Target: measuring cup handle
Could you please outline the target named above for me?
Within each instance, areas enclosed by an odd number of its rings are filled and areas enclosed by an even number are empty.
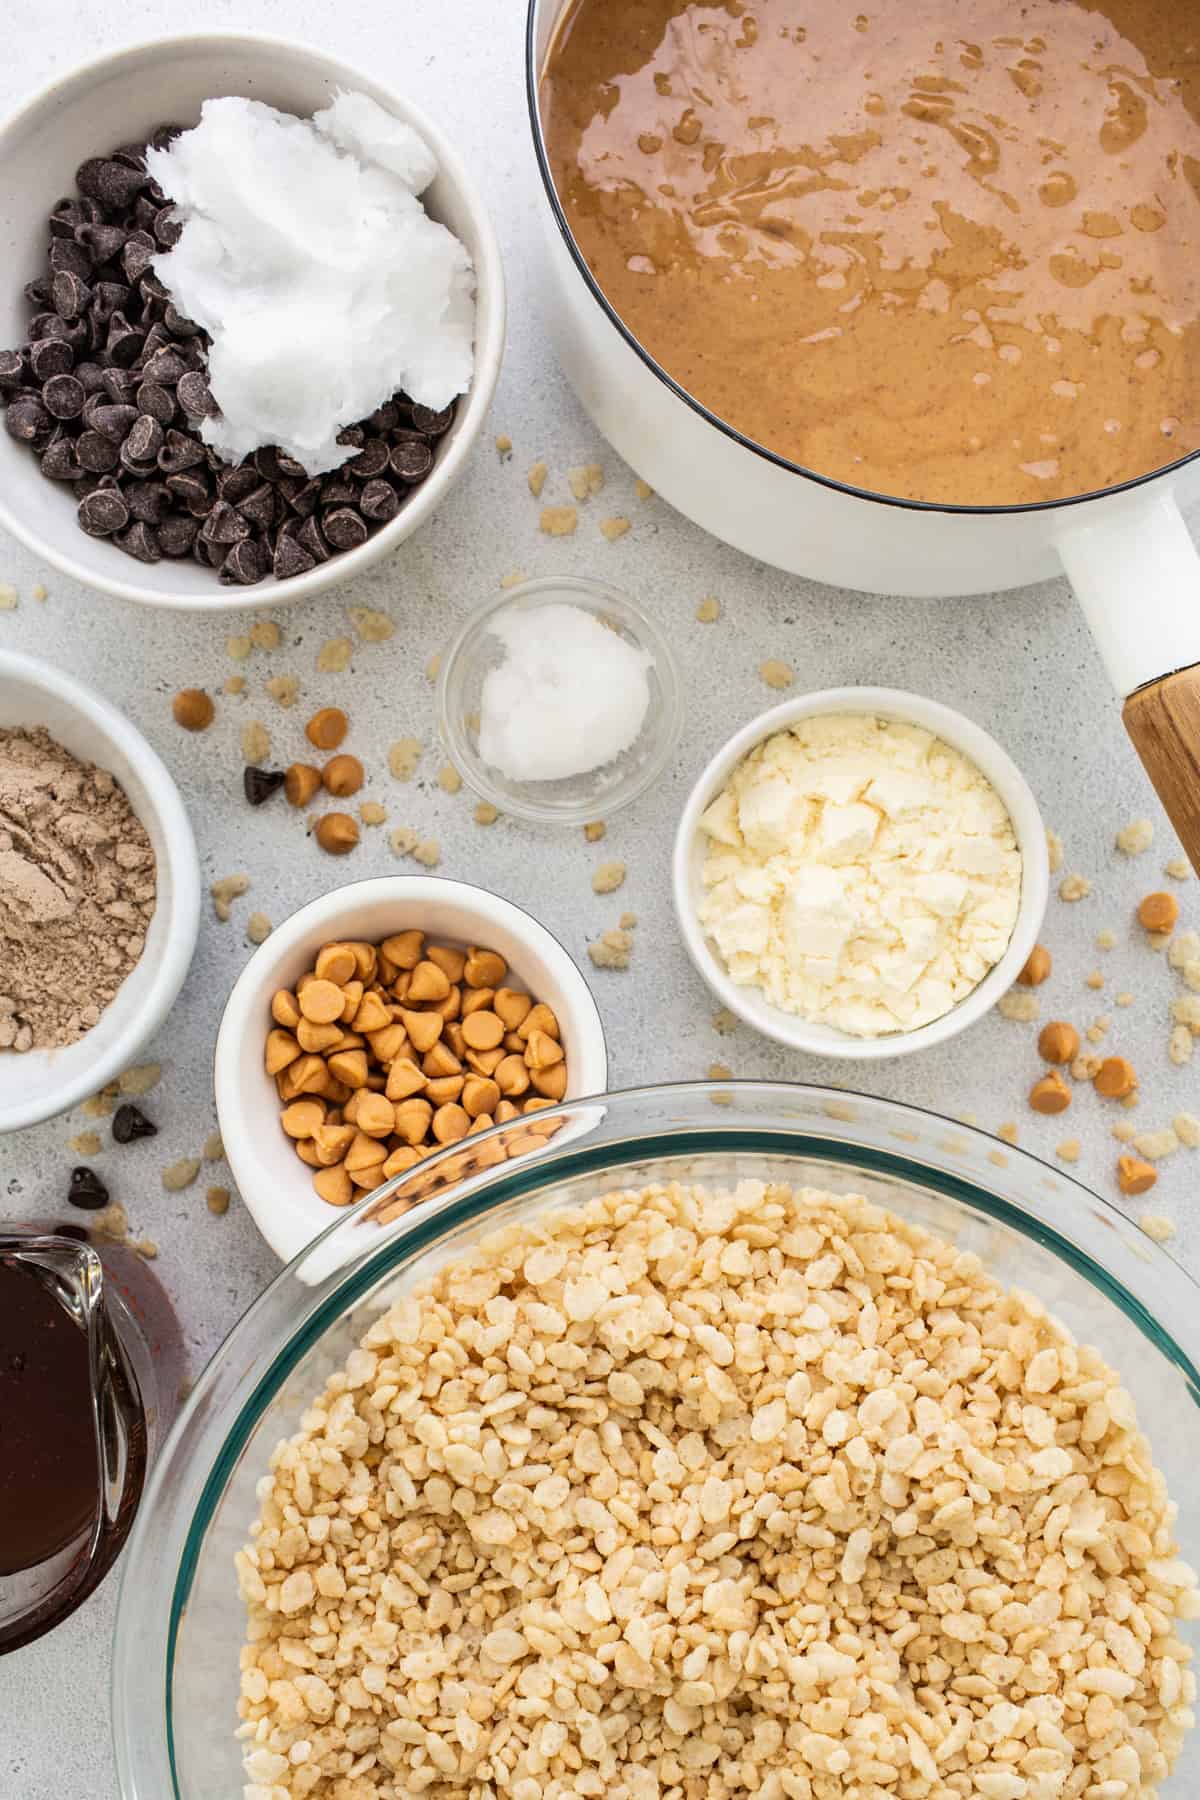
[[[1130,737],[1189,858],[1200,874],[1200,557],[1172,492],[1156,486],[1097,516],[1091,509],[1076,509],[1076,521],[1068,521],[1057,547],[1115,686],[1125,701],[1123,716]]]

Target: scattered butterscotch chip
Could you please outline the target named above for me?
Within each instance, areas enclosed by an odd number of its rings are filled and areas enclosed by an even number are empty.
[[[389,771],[395,779],[405,782],[410,781],[417,768],[422,752],[422,746],[419,740],[414,737],[407,737],[396,741],[389,747],[387,760]]]
[[[1035,994],[1026,990],[1019,991],[1014,988],[1001,996],[997,1003],[997,1010],[1001,1016],[1011,1021],[1022,1023],[1033,1023],[1040,1015],[1040,1003]]]
[[[360,640],[366,643],[378,643],[390,640],[395,632],[395,622],[389,614],[381,610],[358,606],[348,607],[348,615]]]
[[[1192,1033],[1184,1023],[1173,1027],[1168,1040],[1168,1057],[1174,1066],[1179,1067],[1187,1065],[1191,1060],[1194,1053],[1194,1041]]]
[[[529,578],[524,570],[513,570],[500,578],[500,588],[507,591],[520,585]]]
[[[476,824],[483,827],[488,827],[495,823],[499,817],[499,811],[492,803],[480,800],[474,810],[473,817]]]
[[[247,875],[238,873],[226,876],[213,882],[210,887],[210,895],[212,899],[216,916],[220,922],[229,922],[232,901],[245,893],[250,888],[250,880]]]
[[[1091,893],[1091,882],[1080,873],[1072,873],[1064,877],[1058,888],[1058,895],[1061,900],[1068,903],[1080,902]]]
[[[1190,879],[1192,872],[1190,863],[1183,857],[1178,857],[1170,860],[1164,867],[1164,873],[1169,877],[1177,881],[1186,881]]]
[[[209,1212],[217,1216],[221,1216],[227,1213],[231,1202],[231,1194],[229,1189],[223,1186],[214,1185],[207,1188],[206,1193],[206,1204]]]
[[[339,636],[325,642],[318,653],[316,661],[317,671],[323,673],[335,673],[342,672],[349,666],[353,653],[353,642],[349,637]]]
[[[347,716],[342,709],[334,707],[321,708],[305,725],[305,734],[315,747],[325,750],[336,750],[345,738],[349,723]]]
[[[703,624],[709,624],[717,622],[721,615],[721,602],[714,596],[706,596],[700,601],[695,614],[697,621]]]
[[[606,932],[588,946],[589,958],[598,969],[623,971],[628,969],[633,947],[633,938],[630,932],[617,928]]]
[[[162,1065],[156,1061],[132,1067],[122,1072],[117,1081],[117,1088],[120,1094],[127,1097],[143,1096],[151,1091],[158,1085],[162,1075]]]
[[[707,1075],[710,1080],[725,1081],[733,1078],[733,1070],[724,1064],[717,1061],[708,1066]]]
[[[246,634],[237,634],[227,638],[226,647],[227,653],[231,659],[241,661],[249,657],[252,649],[252,641],[250,636]]]
[[[1144,929],[1157,935],[1172,931],[1178,920],[1180,911],[1179,903],[1175,896],[1165,891],[1156,891],[1145,896],[1137,907],[1137,919]]]
[[[317,822],[314,832],[315,839],[322,850],[331,855],[345,855],[355,848],[359,841],[359,830],[357,822],[350,814],[337,811],[323,815]]]
[[[1052,960],[1049,950],[1043,945],[1037,943],[1031,952],[1025,964],[1016,978],[1018,983],[1026,987],[1034,987],[1042,985],[1049,977],[1052,967]]]
[[[1133,993],[1128,991],[1120,991],[1115,996],[1115,1003],[1118,1007],[1125,1008],[1131,1006],[1134,1002],[1135,997]]]
[[[291,806],[300,809],[309,803],[321,786],[321,772],[312,765],[301,763],[291,763],[285,772],[284,789],[286,798]]]
[[[169,1191],[180,1191],[193,1183],[197,1177],[202,1163],[199,1158],[191,1157],[181,1159],[163,1170],[161,1178],[163,1187]]]
[[[1181,1141],[1173,1128],[1168,1127],[1155,1131],[1138,1133],[1132,1140],[1135,1150],[1141,1155],[1149,1160],[1158,1161],[1176,1152],[1180,1147]]]
[[[249,917],[246,924],[246,937],[252,944],[259,945],[265,942],[273,930],[271,921],[267,914],[261,911],[255,911]]]
[[[1097,1092],[1106,1098],[1121,1099],[1132,1093],[1138,1084],[1136,1073],[1127,1059],[1119,1056],[1104,1058],[1094,1077],[1094,1085]]]
[[[246,678],[240,674],[231,674],[225,678],[223,685],[223,691],[226,695],[234,697],[242,695],[246,688]]]
[[[1014,1146],[1018,1143],[1018,1128],[1016,1122],[1008,1121],[1001,1124],[997,1129],[996,1135],[1004,1141]]]
[[[1063,866],[1065,853],[1062,841],[1058,833],[1052,827],[1046,827],[1046,837],[1049,871],[1056,874]]]
[[[1072,1098],[1071,1090],[1056,1069],[1038,1080],[1031,1089],[1029,1095],[1029,1105],[1034,1111],[1049,1115],[1061,1113],[1070,1106]]]
[[[578,518],[577,509],[573,505],[545,506],[540,515],[539,528],[546,535],[557,537],[572,535],[577,530]]]
[[[328,792],[337,797],[348,797],[360,791],[365,778],[362,762],[355,756],[344,752],[333,756],[325,765],[321,773],[322,784]]]
[[[568,469],[567,474],[568,485],[575,499],[582,502],[596,495],[603,489],[605,480],[603,470],[599,464],[593,463],[585,465],[577,465]]]
[[[86,1157],[94,1157],[101,1153],[103,1146],[100,1134],[91,1130],[85,1130],[68,1139],[68,1146],[75,1154]]]
[[[530,493],[536,498],[540,498],[544,488],[548,474],[548,466],[545,461],[539,459],[532,464],[528,471],[527,480]]]
[[[654,497],[654,489],[640,477],[635,480],[635,493],[637,498],[642,501],[648,500]]]
[[[1150,846],[1153,840],[1154,830],[1152,821],[1147,818],[1139,818],[1122,827],[1116,834],[1116,847],[1122,854],[1131,857],[1144,853]]]
[[[299,697],[301,684],[297,676],[289,674],[279,674],[269,678],[264,685],[267,693],[282,709],[289,709],[295,705]]]
[[[1090,989],[1097,991],[1103,989],[1105,982],[1105,978],[1101,971],[1097,969],[1090,972],[1085,979],[1085,985]]]
[[[360,803],[359,816],[363,823],[369,827],[379,827],[386,821],[387,815],[386,808],[378,802],[367,800]]]
[[[737,1030],[739,1022],[737,1016],[728,1008],[723,1007],[711,1016],[712,1029],[719,1035],[729,1035]]]
[[[605,821],[593,821],[584,825],[583,830],[585,840],[590,843],[597,842],[604,838],[607,829]]]
[[[600,864],[593,874],[592,887],[595,893],[603,895],[611,893],[620,888],[626,877],[626,865],[618,860]]]
[[[1055,1154],[1062,1160],[1069,1163],[1074,1163],[1079,1160],[1082,1150],[1081,1141],[1075,1137],[1060,1142],[1055,1149]]]
[[[242,756],[245,762],[252,765],[260,764],[269,757],[271,748],[271,738],[266,728],[258,720],[249,720],[242,725],[240,733],[240,744]]]
[[[268,619],[255,622],[250,629],[249,636],[254,647],[267,651],[273,650],[279,647],[281,640],[281,631],[277,622]]]
[[[1073,1062],[1079,1054],[1079,1032],[1064,1019],[1051,1019],[1038,1034],[1038,1053],[1044,1062]]]
[[[176,693],[172,702],[172,712],[176,723],[186,730],[196,732],[204,730],[211,724],[215,714],[214,702],[207,693],[197,688],[187,688]]]
[[[636,928],[638,921],[637,915],[629,911],[621,913],[618,923],[619,928],[624,931],[631,931]]]
[[[1130,1143],[1137,1134],[1137,1127],[1130,1122],[1123,1121],[1113,1125],[1111,1134],[1118,1142]]]
[[[631,522],[626,516],[612,516],[600,521],[600,531],[607,541],[614,542],[625,535],[631,529]]]
[[[224,1159],[224,1147],[223,1140],[219,1131],[213,1131],[206,1139],[202,1149],[202,1156],[204,1161],[218,1161]]]
[[[759,665],[759,675],[766,685],[775,690],[783,690],[791,686],[794,680],[794,672],[789,665],[779,659],[768,659]]]
[[[440,652],[436,652],[431,655],[426,664],[425,673],[427,681],[432,684],[436,682],[440,673],[442,657]]]
[[[1106,952],[1112,950],[1116,945],[1118,940],[1116,934],[1109,927],[1098,932],[1095,939],[1096,948]]]
[[[494,441],[495,447],[502,460],[510,457],[513,451],[513,441],[507,433],[496,434]]]
[[[1119,1157],[1117,1167],[1118,1182],[1121,1192],[1128,1196],[1139,1195],[1151,1189],[1157,1182],[1157,1172],[1152,1165],[1127,1154]]]
[[[1172,1221],[1164,1215],[1146,1213],[1140,1216],[1138,1220],[1139,1228],[1154,1241],[1161,1244],[1171,1241],[1176,1236],[1176,1228]]]
[[[456,767],[450,762],[442,765],[437,774],[437,781],[439,788],[450,795],[456,795],[461,791],[463,784],[461,775]]]

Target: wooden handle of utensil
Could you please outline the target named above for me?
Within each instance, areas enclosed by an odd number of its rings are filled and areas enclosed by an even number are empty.
[[[1122,710],[1127,731],[1194,868],[1200,874],[1200,664],[1153,681],[1130,694]]]

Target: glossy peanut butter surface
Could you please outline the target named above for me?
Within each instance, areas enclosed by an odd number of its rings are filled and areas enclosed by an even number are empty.
[[[727,0],[722,6],[662,0],[574,0],[552,47],[542,85],[543,117],[553,174],[572,231],[602,289],[639,341],[688,392],[751,439],[821,474],[889,495],[946,503],[1011,504],[1086,493],[1158,468],[1200,445],[1200,8],[1191,0],[866,0],[861,11],[833,0]]]

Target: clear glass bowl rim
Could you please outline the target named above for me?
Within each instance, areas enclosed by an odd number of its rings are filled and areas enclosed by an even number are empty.
[[[948,1164],[964,1160],[958,1150],[935,1162],[886,1143],[908,1122],[950,1132],[955,1140],[987,1156],[1001,1140],[933,1111],[844,1089],[785,1082],[705,1082],[644,1086],[547,1108],[544,1119],[597,1109],[597,1118],[637,1124],[643,1108],[670,1122],[599,1140],[589,1132],[471,1178],[399,1219],[371,1250],[340,1267],[319,1289],[301,1281],[297,1272],[318,1246],[332,1245],[406,1178],[400,1175],[347,1211],[285,1268],[242,1315],[201,1374],[154,1468],[128,1545],[115,1628],[112,1683],[113,1732],[123,1800],[181,1800],[173,1744],[172,1685],[176,1640],[206,1532],[232,1469],[266,1407],[302,1357],[347,1307],[379,1283],[390,1267],[532,1190],[623,1164],[708,1152],[813,1155],[933,1190],[1010,1227],[1057,1255],[1121,1310],[1157,1351],[1179,1369],[1197,1406],[1200,1397],[1200,1284],[1162,1247],[1146,1237],[1111,1202],[1029,1152],[1003,1143],[1006,1166],[995,1166],[987,1188]],[[291,1288],[322,1296],[284,1336],[261,1348],[254,1330]],[[1133,1242],[1146,1272],[1136,1295],[1098,1253],[1106,1231]],[[171,1478],[203,1464],[203,1478],[171,1567],[153,1567],[181,1534],[170,1526],[181,1511]],[[229,1424],[201,1418],[224,1387],[238,1387],[238,1369],[254,1379]],[[800,1098],[829,1121],[820,1133],[799,1128],[786,1109]],[[1039,1212],[1019,1192],[1050,1176],[1066,1198],[1039,1197]],[[457,1150],[451,1146],[423,1166],[430,1171]],[[1165,1310],[1177,1322],[1173,1336],[1156,1315]],[[754,1105],[774,1110],[755,1117]],[[199,1425],[197,1444],[185,1443]]]
[[[667,637],[646,610],[619,588],[604,580],[572,574],[531,578],[478,604],[463,622],[443,656],[435,695],[439,735],[450,757],[473,790],[505,814],[538,824],[572,827],[621,811],[647,791],[663,772],[679,740],[683,721],[683,695],[679,665]],[[641,769],[609,797],[589,803],[542,806],[494,779],[463,731],[450,692],[468,647],[496,614],[529,597],[578,594],[597,606],[613,601],[631,615],[644,648],[651,654],[662,697],[652,728],[656,740]]]

